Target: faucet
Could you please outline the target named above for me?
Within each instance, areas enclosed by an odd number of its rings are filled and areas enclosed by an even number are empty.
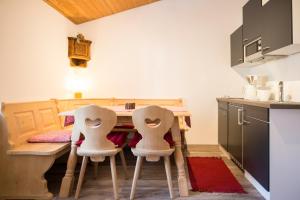
[[[283,81],[279,81],[279,102],[284,102],[284,98],[283,85]]]

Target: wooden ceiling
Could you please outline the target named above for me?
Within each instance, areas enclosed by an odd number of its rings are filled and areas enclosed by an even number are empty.
[[[114,14],[120,12],[148,4],[155,2],[160,0],[43,0],[74,23],[79,24],[96,19]]]

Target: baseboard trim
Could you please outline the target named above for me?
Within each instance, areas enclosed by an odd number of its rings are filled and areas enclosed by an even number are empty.
[[[246,171],[244,171],[244,175],[245,177],[257,190],[266,200],[270,200],[270,192],[269,192],[257,181],[256,180],[253,176]]]
[[[219,150],[218,146],[220,145],[209,145],[195,144],[190,144],[186,145],[187,150],[192,151],[198,151],[213,152],[219,151]]]
[[[230,160],[231,158],[229,153],[220,145],[219,144],[219,148],[223,156]]]
[[[219,149],[218,145],[199,145],[194,144],[190,145],[185,145],[185,155],[190,157],[194,156],[205,157],[220,157],[221,155],[220,149]]]

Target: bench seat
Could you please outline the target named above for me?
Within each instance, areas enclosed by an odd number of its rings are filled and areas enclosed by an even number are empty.
[[[44,156],[48,156],[57,155],[58,157],[63,154],[70,150],[70,143],[25,143],[13,149],[8,150],[7,153],[9,155],[31,155]]]

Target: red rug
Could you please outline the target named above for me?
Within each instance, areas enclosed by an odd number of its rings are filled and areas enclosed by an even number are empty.
[[[230,193],[246,193],[242,187],[239,183],[235,178],[224,162],[221,158],[205,157],[187,157],[188,162],[189,175],[192,188],[193,191],[209,192]]]

